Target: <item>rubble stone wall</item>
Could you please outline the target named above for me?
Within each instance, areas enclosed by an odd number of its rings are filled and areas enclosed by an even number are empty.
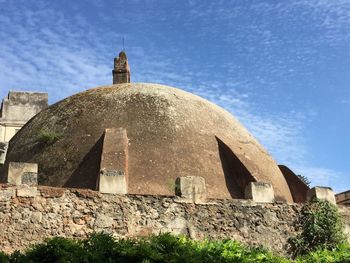
[[[167,232],[178,234],[184,234],[197,239],[209,238],[218,239],[228,238],[237,240],[249,245],[262,245],[282,254],[288,237],[295,234],[294,223],[301,208],[299,204],[274,203],[268,204],[259,204],[246,200],[210,200],[204,204],[185,203],[180,197],[103,194],[89,190],[68,189],[44,187],[15,186],[0,185],[0,250],[8,253],[17,249],[21,250],[48,237],[59,236],[78,238],[83,238],[93,232],[107,232],[119,237],[129,237],[144,236],[152,233]],[[340,211],[344,217],[344,221],[350,224],[350,209],[343,207]]]

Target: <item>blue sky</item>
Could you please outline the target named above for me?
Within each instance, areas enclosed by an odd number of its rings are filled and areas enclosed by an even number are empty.
[[[51,103],[88,88],[111,83],[113,59],[122,48],[121,38],[125,36],[125,46],[131,66],[133,82],[146,82],[161,83],[181,88],[204,97],[218,104],[234,114],[271,153],[278,163],[286,164],[298,174],[306,175],[314,185],[328,185],[338,192],[350,189],[350,0],[220,1],[191,0],[187,1],[140,1],[136,0],[116,1],[104,1],[82,0],[78,1],[0,0],[0,97],[5,97],[10,90],[48,91]]]

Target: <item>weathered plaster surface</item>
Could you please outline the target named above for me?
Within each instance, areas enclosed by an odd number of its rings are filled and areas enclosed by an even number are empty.
[[[163,85],[139,83],[124,83],[116,85],[91,89],[64,99],[36,115],[13,139],[9,145],[6,162],[27,162],[38,163],[39,168],[38,179],[39,184],[48,186],[85,188],[96,190],[96,184],[101,158],[101,138],[106,128],[125,128],[128,140],[128,193],[135,194],[164,195],[173,195],[176,177],[199,176],[205,178],[208,198],[235,199],[244,199],[244,190],[248,182],[259,181],[273,184],[276,201],[293,201],[288,185],[276,163],[264,148],[230,113],[204,99],[184,91]],[[50,144],[42,144],[40,136],[44,132],[59,139]],[[0,181],[5,182],[1,176]]]

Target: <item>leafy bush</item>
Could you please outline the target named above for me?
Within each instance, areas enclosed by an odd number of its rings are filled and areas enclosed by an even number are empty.
[[[330,263],[343,262],[350,262],[350,246],[347,244],[343,244],[338,246],[334,249],[332,250],[317,250],[308,254],[297,259],[297,262],[313,263],[324,262]]]
[[[306,176],[302,175],[297,175],[300,180],[309,187],[310,187],[311,183],[311,182]]]
[[[197,242],[196,246],[201,246],[198,252],[201,256],[200,260],[196,262],[207,262],[205,263],[214,262],[252,262],[275,262],[277,263],[290,262],[290,261],[281,257],[277,256],[263,248],[249,248],[243,245],[236,241],[228,240],[221,241],[213,241]]]
[[[113,262],[124,263],[214,263],[253,262],[271,262],[282,263],[292,262],[291,260],[277,256],[262,248],[249,248],[235,241],[230,240],[212,241],[207,240],[203,241],[195,241],[182,236],[174,236],[170,234],[163,234],[136,239],[123,239],[117,240],[107,234],[100,233],[98,234],[93,234],[85,240],[80,241],[59,237],[57,237],[47,240],[41,244],[33,246],[26,251],[22,253],[18,251],[9,256],[0,252],[0,263],[32,263],[36,262],[43,263],[59,262],[86,263],[109,263]],[[297,259],[296,262],[350,262],[350,247],[344,244],[336,247],[333,251],[327,250],[319,250],[304,256]]]
[[[101,233],[94,233],[87,239],[81,242],[81,245],[83,249],[85,254],[85,258],[86,262],[93,262],[97,263],[101,262],[116,262],[112,260],[114,260],[120,256],[118,253],[118,242],[111,236],[107,234]]]
[[[9,258],[5,253],[1,252],[0,253],[0,263],[6,263],[10,262],[9,259]]]
[[[337,246],[346,242],[346,239],[344,235],[344,227],[336,206],[326,201],[316,199],[306,204],[305,204],[301,211],[301,215],[297,227],[300,232],[296,237],[293,237],[288,240],[289,246],[289,250],[294,257],[301,255],[304,255],[313,251],[320,250],[334,250]]]
[[[50,145],[57,141],[62,136],[56,133],[51,131],[46,131],[44,130],[40,132],[37,139],[39,143],[46,145]]]
[[[71,239],[60,237],[56,237],[46,240],[44,243],[36,245],[29,249],[23,254],[16,252],[10,257],[10,262],[27,263],[32,263],[64,262],[84,262],[83,260],[85,255],[80,242]]]
[[[116,240],[109,235],[100,233],[91,235],[88,239],[81,241],[76,241],[60,237],[47,240],[43,243],[32,247],[23,253],[17,251],[8,258],[4,253],[4,258],[1,262],[7,262],[26,263],[37,262],[41,263],[48,262],[80,262],[85,263],[92,262],[96,263],[101,262],[116,262],[125,263],[138,262],[146,263],[150,262],[159,263],[213,263],[218,262],[222,263],[237,262],[290,262],[261,248],[248,248],[235,241],[226,240],[222,241],[196,241],[180,236],[174,236],[170,234],[162,234],[145,238],[136,239]]]

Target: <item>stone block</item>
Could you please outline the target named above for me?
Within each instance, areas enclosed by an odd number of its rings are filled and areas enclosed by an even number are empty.
[[[101,170],[100,173],[99,186],[99,190],[101,193],[122,194],[126,194],[127,192],[127,188],[126,177],[123,171],[118,170],[120,171]]]
[[[274,191],[272,186],[270,183],[260,182],[251,182],[246,186],[245,191],[245,198],[247,199],[251,199],[256,202],[266,203],[270,203],[274,202]]]
[[[12,188],[8,189],[0,189],[0,202],[3,201],[8,201],[15,196],[15,189],[11,189]]]
[[[97,184],[98,184],[98,190],[102,193],[123,194],[127,193],[128,162],[128,140],[126,130],[121,128],[112,128],[105,130],[103,143],[102,150],[100,168],[100,172]]]
[[[8,146],[8,142],[0,142],[0,164],[4,164],[5,162]]]
[[[197,176],[187,176],[185,177],[180,177],[176,179],[176,195],[177,195],[188,200],[190,200],[194,202],[205,202],[207,198],[207,191],[206,187],[205,180],[203,177]]]
[[[10,184],[15,185],[19,185],[24,184],[34,186],[32,185],[37,185],[37,181],[38,165],[34,163],[10,162],[9,164],[7,176],[7,183]]]
[[[40,194],[37,189],[37,187],[25,185],[19,185],[17,189],[17,197],[34,197],[40,195]]]
[[[181,217],[178,217],[173,220],[170,221],[165,228],[166,230],[163,232],[169,232],[176,235],[187,235],[188,233],[188,223],[186,219]]]
[[[317,186],[312,188],[307,192],[307,201],[309,201],[315,198],[322,200],[326,200],[333,204],[337,204],[336,203],[335,195],[331,187],[323,187]]]
[[[110,217],[103,214],[97,214],[97,216],[94,224],[94,228],[107,228],[111,227],[114,223],[114,222],[113,218]]]

